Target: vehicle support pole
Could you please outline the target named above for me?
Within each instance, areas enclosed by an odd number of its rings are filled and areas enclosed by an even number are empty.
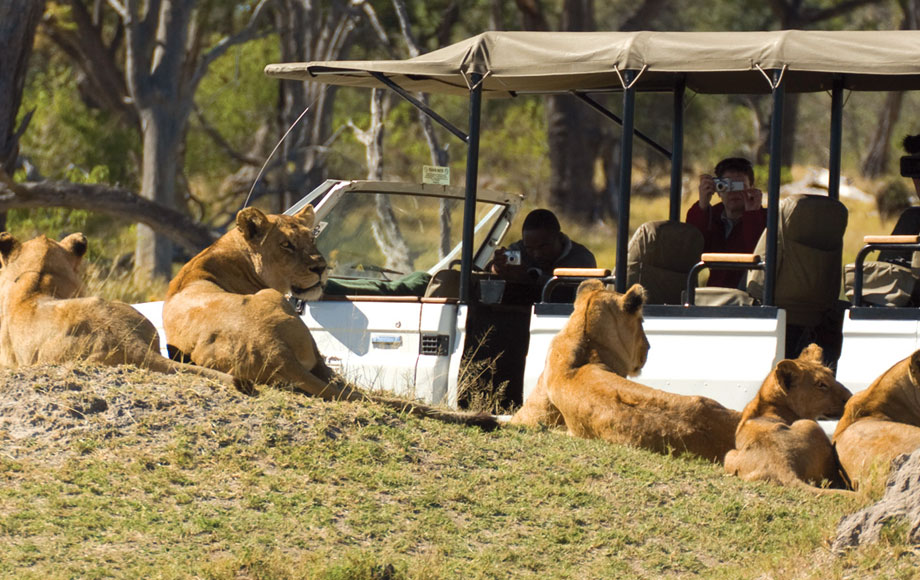
[[[771,121],[769,177],[768,186],[765,270],[763,301],[764,306],[775,306],[775,288],[779,207],[779,193],[781,176],[782,136],[784,97],[784,87],[781,83],[782,77],[782,70],[773,70],[773,108]]]
[[[842,123],[843,101],[843,77],[837,76],[834,80],[832,92],[832,100],[829,155],[829,173],[828,196],[834,199],[839,199],[841,163]]]
[[[635,97],[636,90],[631,85],[635,77],[635,71],[626,70],[624,74],[625,89],[624,96],[620,170],[618,210],[617,221],[617,236],[615,274],[615,287],[618,292],[622,293],[626,291],[626,273],[629,232],[629,221],[631,186],[632,150],[634,127]]]
[[[670,199],[669,216],[669,221],[680,221],[680,209],[682,193],[682,164],[684,137],[684,103],[685,81],[682,77],[674,90],[673,99],[672,150],[671,161]]]
[[[468,305],[471,301],[472,270],[477,189],[482,87],[482,74],[473,73],[469,76],[472,87],[470,94],[469,127],[467,142],[468,146],[462,238],[460,289],[460,302]]]

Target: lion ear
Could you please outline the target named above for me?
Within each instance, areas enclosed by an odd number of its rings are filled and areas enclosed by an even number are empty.
[[[599,280],[595,279],[587,279],[580,283],[577,288],[576,293],[576,298],[581,295],[587,295],[589,292],[603,289],[605,287],[603,283]]]
[[[239,211],[236,218],[237,226],[246,240],[251,241],[262,237],[269,226],[269,222],[267,216],[260,210],[254,207],[248,207]]]
[[[82,258],[85,254],[88,247],[88,243],[86,237],[81,233],[74,233],[65,237],[60,243],[62,247],[74,255],[78,258]]]
[[[305,223],[306,228],[312,228],[314,224],[315,220],[315,212],[314,207],[310,204],[306,205],[306,206],[296,213],[294,217],[298,218]]]
[[[821,347],[814,343],[812,343],[803,350],[797,358],[802,361],[807,361],[822,364],[823,362],[823,351]]]
[[[777,365],[775,371],[776,382],[784,389],[788,391],[792,388],[800,372],[798,365],[792,360],[785,359],[780,361]]]
[[[639,311],[646,301],[646,290],[639,284],[635,284],[629,288],[623,298],[623,310],[629,314],[633,314]]]
[[[0,232],[0,263],[3,267],[7,266],[12,255],[21,245],[9,232]]]
[[[920,384],[920,350],[916,350],[910,357],[909,372],[914,383],[916,384]]]

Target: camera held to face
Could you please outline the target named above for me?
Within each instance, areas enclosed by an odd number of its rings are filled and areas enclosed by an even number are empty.
[[[508,265],[521,265],[522,258],[521,257],[521,252],[516,250],[509,250],[505,252],[505,253]]]
[[[902,177],[911,178],[920,178],[920,155],[907,155],[900,158],[900,172]]]
[[[733,191],[742,191],[746,189],[744,181],[736,181],[729,178],[713,178],[715,185],[715,192],[722,193]]]

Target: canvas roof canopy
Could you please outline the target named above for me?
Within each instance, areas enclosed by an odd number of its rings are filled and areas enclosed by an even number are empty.
[[[770,94],[771,71],[781,70],[786,92],[812,92],[830,90],[838,77],[846,90],[920,90],[920,31],[813,31],[787,30],[748,32],[487,32],[432,52],[407,60],[339,61],[270,64],[264,70],[270,77],[316,81],[334,85],[382,88],[386,86],[372,75],[381,73],[406,90],[433,93],[469,94],[471,73],[483,75],[483,96],[506,97],[521,93],[551,93],[576,90],[594,92],[623,90],[623,72],[629,70],[639,73],[634,85],[638,91],[671,91],[681,80],[691,90],[700,93]]]

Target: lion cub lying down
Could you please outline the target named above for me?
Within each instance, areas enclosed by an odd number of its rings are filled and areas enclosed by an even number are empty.
[[[642,326],[642,309],[645,299],[645,290],[636,284],[623,295],[607,289],[599,280],[587,280],[579,286],[573,312],[568,322],[551,343],[544,370],[534,391],[511,419],[511,423],[532,426],[540,424],[566,426],[570,434],[585,438],[601,438],[612,442],[637,446],[660,452],[688,452],[719,462],[734,445],[734,433],[741,415],[709,398],[668,393],[630,381],[624,377],[637,375],[646,362],[649,345]]]
[[[41,235],[22,244],[7,232],[1,232],[0,240],[0,364],[11,368],[40,363],[61,363],[80,360],[109,365],[130,364],[164,373],[173,373],[182,370],[205,376],[232,385],[236,383],[232,377],[224,373],[177,363],[160,355],[157,331],[147,319],[128,304],[91,297],[78,297],[82,285],[79,268],[87,248],[87,241],[82,233],[70,234],[59,243]]]
[[[833,439],[840,462],[852,486],[856,487],[870,483],[878,483],[875,478],[883,482],[890,470],[891,461],[901,454],[910,453],[920,447],[920,349],[893,366],[876,379],[867,389],[856,394],[849,400],[835,431]]]
[[[372,400],[388,406],[445,421],[494,428],[498,423],[493,416],[485,414],[474,415],[444,411],[398,399],[366,394],[337,375],[326,365],[309,330],[284,295],[290,294],[303,300],[315,300],[321,296],[328,273],[325,259],[315,247],[313,230],[315,215],[313,207],[308,205],[295,215],[267,215],[255,208],[246,208],[237,213],[237,226],[188,262],[170,283],[163,309],[163,320],[168,343],[199,365],[220,370],[254,383],[290,386],[302,392],[329,400]]]
[[[814,490],[825,480],[838,487],[843,486],[830,440],[815,420],[820,417],[839,418],[851,393],[835,379],[831,371],[822,364],[822,349],[813,343],[803,351],[797,359],[780,361],[772,372],[768,375],[754,399],[745,407],[736,435],[736,448],[725,456],[725,471],[750,481],[769,480],[786,486],[807,487]]]

